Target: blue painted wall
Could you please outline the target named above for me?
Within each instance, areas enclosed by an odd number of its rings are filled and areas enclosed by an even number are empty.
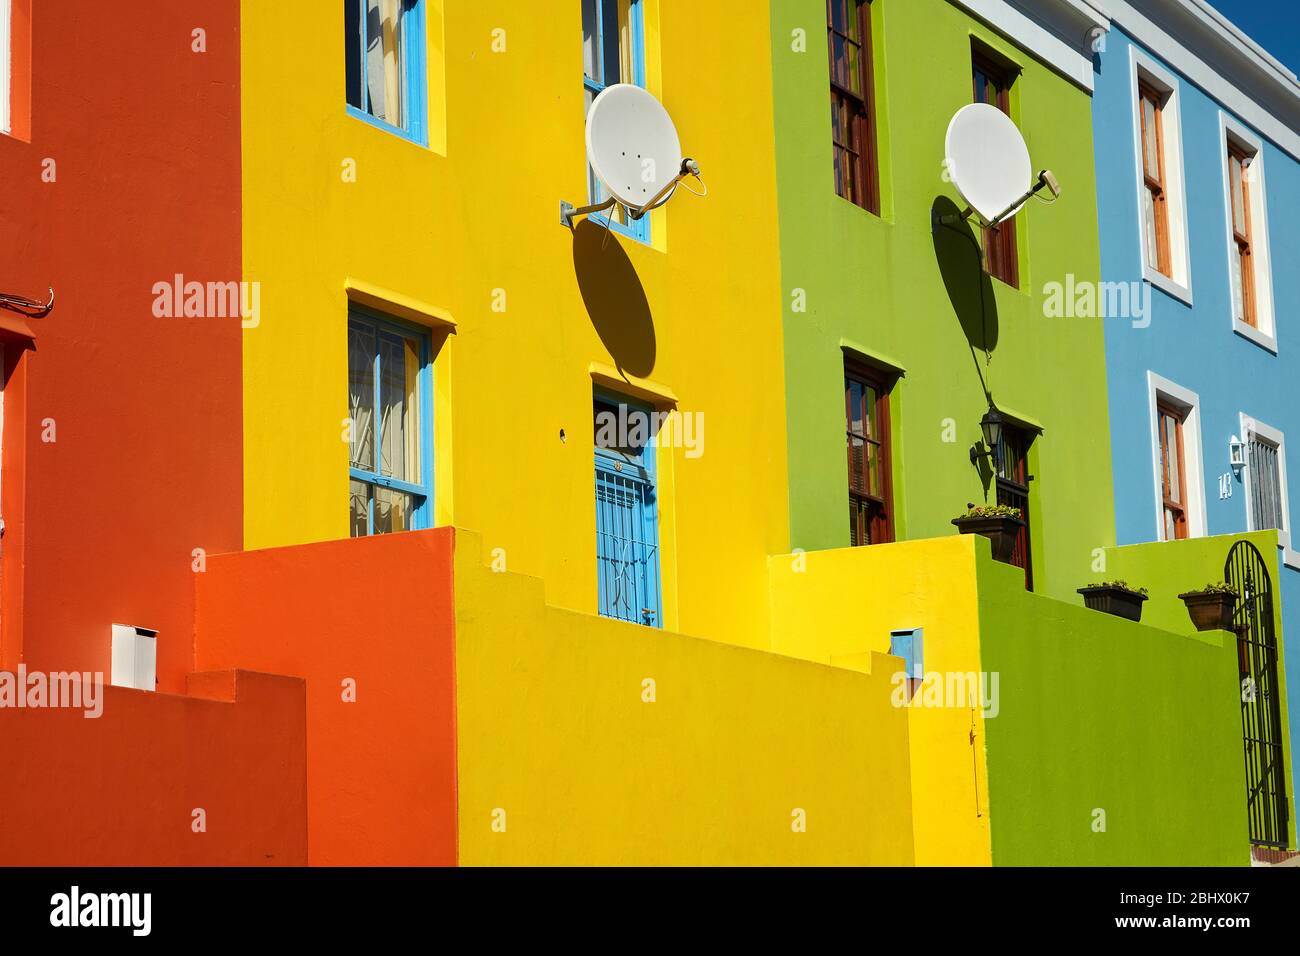
[[[1231,472],[1228,463],[1230,437],[1240,432],[1239,416],[1242,411],[1283,432],[1287,438],[1290,523],[1300,544],[1300,516],[1295,499],[1300,493],[1300,161],[1264,138],[1264,165],[1277,346],[1277,355],[1232,331],[1220,112],[1224,107],[1158,57],[1143,51],[1178,79],[1187,206],[1192,306],[1153,287],[1149,328],[1136,328],[1131,321],[1111,317],[1105,324],[1118,544],[1154,541],[1157,534],[1154,494],[1153,438],[1149,414],[1147,370],[1199,394],[1207,523],[1211,536],[1246,530],[1246,490],[1234,477],[1231,499],[1219,500],[1219,475]],[[1103,279],[1109,282],[1142,280],[1137,181],[1138,173],[1130,48],[1135,42],[1116,25],[1098,59],[1093,107]],[[1282,626],[1292,742],[1300,741],[1300,570],[1281,566]]]

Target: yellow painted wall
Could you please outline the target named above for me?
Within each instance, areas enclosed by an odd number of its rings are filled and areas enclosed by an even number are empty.
[[[770,560],[773,648],[777,653],[852,668],[876,653],[889,653],[891,630],[923,627],[923,669],[942,674],[980,672],[979,614],[975,567],[975,547],[989,548],[984,538],[957,536],[859,548],[774,556]],[[916,865],[989,865],[991,861],[984,717],[979,707],[919,707],[919,695],[902,712],[908,714]],[[890,670],[901,669],[900,660],[892,657]],[[888,681],[892,674],[877,671],[876,676]]]
[[[906,712],[889,705],[889,665],[879,656],[874,675],[665,632],[651,636],[641,627],[544,606],[541,581],[486,569],[481,536],[456,531],[456,662],[460,862],[466,865],[768,865],[909,865],[913,862]],[[805,812],[806,832],[792,830],[795,809]],[[654,680],[655,702],[643,701],[646,679]],[[504,810],[505,832],[492,830],[497,810]]]
[[[674,391],[683,411],[705,413],[704,456],[661,455],[661,543],[665,621],[669,627],[735,643],[767,644],[766,558],[789,547],[783,374],[768,20],[740,0],[706,4],[648,3],[649,84],[673,115],[687,151],[700,160],[711,194],[704,200],[682,194],[654,218],[654,248],[612,235],[605,253],[593,226],[574,236],[558,223],[559,200],[585,201],[580,4],[528,4],[505,0],[428,4],[431,148],[424,148],[346,115],[341,4],[296,1],[242,4],[244,269],[247,279],[261,283],[261,323],[244,332],[245,542],[248,549],[344,537],[347,530],[346,283],[351,279],[444,309],[459,327],[441,346],[435,365],[437,522],[481,530],[488,549],[502,548],[509,568],[543,578],[549,602],[590,613],[596,608],[591,364],[613,365]],[[343,181],[348,162],[355,162],[356,182]]]

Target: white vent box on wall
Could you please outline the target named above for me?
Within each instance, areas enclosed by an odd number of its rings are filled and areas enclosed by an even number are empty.
[[[134,626],[113,624],[112,628],[111,681],[112,686],[127,687],[149,691],[156,690],[156,645],[157,631]]]

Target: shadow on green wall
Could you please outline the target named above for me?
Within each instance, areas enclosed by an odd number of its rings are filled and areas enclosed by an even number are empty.
[[[603,225],[584,219],[574,229],[572,254],[575,272],[581,295],[592,324],[619,370],[637,377],[648,377],[655,367],[657,343],[652,314],[643,285],[621,243],[625,241],[616,234],[608,235]]]
[[[993,401],[980,361],[982,353],[986,363],[998,346],[999,321],[996,301],[990,278],[984,269],[980,240],[970,222],[961,218],[962,210],[947,196],[939,195],[932,204],[932,238],[936,261],[954,314],[969,348],[975,371],[987,401]],[[980,473],[986,496],[992,480],[992,474],[986,459],[982,458],[973,463]]]

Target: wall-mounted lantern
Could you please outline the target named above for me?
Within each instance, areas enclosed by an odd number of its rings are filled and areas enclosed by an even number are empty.
[[[1242,469],[1245,465],[1245,444],[1235,433],[1230,440],[1230,464],[1235,474],[1239,477]]]
[[[981,452],[975,447],[971,447],[970,454],[971,460],[974,464],[980,457],[987,457],[992,464],[994,452],[1001,440],[1004,420],[1000,413],[991,402],[980,423],[985,451]]]

